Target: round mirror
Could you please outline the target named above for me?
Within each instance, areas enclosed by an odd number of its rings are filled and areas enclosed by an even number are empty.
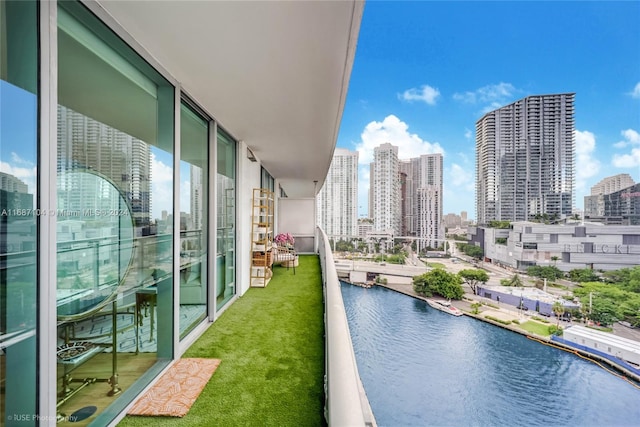
[[[62,320],[73,320],[87,315],[99,310],[111,301],[125,277],[133,256],[134,223],[129,204],[115,184],[107,178],[91,170],[77,170],[70,172],[63,172],[58,175],[57,194],[57,211],[48,213],[57,215],[57,317]]]

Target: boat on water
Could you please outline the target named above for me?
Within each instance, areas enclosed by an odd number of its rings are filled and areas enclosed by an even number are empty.
[[[427,303],[432,307],[436,309],[447,313],[456,316],[462,316],[463,312],[459,309],[451,305],[449,301],[442,300],[426,299]]]

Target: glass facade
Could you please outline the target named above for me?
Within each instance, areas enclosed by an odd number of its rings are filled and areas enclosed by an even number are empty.
[[[236,172],[237,144],[227,133],[219,129],[217,133],[217,240],[216,266],[217,270],[216,285],[216,308],[220,309],[231,300],[236,293],[235,275],[236,221],[236,209],[235,205],[236,195]]]
[[[205,318],[207,313],[207,291],[208,287],[207,272],[208,201],[208,142],[209,130],[208,121],[193,108],[183,101],[181,108],[181,127],[180,200],[180,335],[183,337]]]
[[[261,167],[261,183],[260,188],[263,188],[273,192],[275,191],[275,181],[274,179],[268,171],[263,167]]]
[[[50,78],[57,79],[57,105],[39,105],[39,5],[37,1],[0,1],[0,427],[34,425],[53,416],[40,411],[54,412],[59,426],[87,417],[82,424],[107,425],[180,353],[176,346],[207,318],[208,313],[224,308],[237,295],[236,258],[237,142],[186,98],[177,109],[176,88],[79,1],[55,2],[57,34]],[[39,247],[38,234],[54,235],[39,217],[45,215],[55,228],[55,259],[47,257]],[[39,135],[51,134],[48,129],[40,129],[39,114],[57,115],[56,144],[39,143]],[[47,147],[55,158],[55,169],[43,177],[38,162]],[[51,180],[50,191],[40,193],[55,201],[54,209],[41,210],[41,205],[49,202],[38,197],[38,184]],[[50,334],[39,340],[38,321],[56,319]],[[38,299],[38,289],[55,294],[55,305]],[[48,283],[39,283],[38,276],[50,269],[57,272]],[[55,370],[49,376],[37,364],[48,359]],[[38,402],[38,396],[53,396],[48,403]],[[174,159],[176,144],[180,144],[180,159]],[[55,343],[48,352],[46,341],[49,336]],[[218,207],[215,216],[209,212],[209,205]],[[216,238],[216,254],[208,250]],[[209,220],[216,222],[216,232],[209,228]],[[181,127],[176,141],[176,119]],[[46,354],[38,353],[38,341]],[[274,180],[265,172],[264,179]]]
[[[128,403],[119,398],[124,391],[142,389],[150,380],[142,380],[143,373],[167,364],[174,354],[173,337],[173,211],[174,88],[84,7],[74,2],[59,2],[58,7],[58,40],[57,225],[57,411],[62,423],[79,410],[96,412],[96,420],[110,420]]]
[[[9,2],[2,1],[0,5],[0,426],[22,425],[31,422],[36,410],[36,386],[37,276],[37,188],[36,184],[38,128],[38,9],[35,1]]]

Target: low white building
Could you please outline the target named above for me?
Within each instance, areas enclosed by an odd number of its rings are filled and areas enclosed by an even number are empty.
[[[640,342],[617,336],[610,333],[598,331],[583,326],[575,325],[565,329],[563,333],[563,339],[572,343],[591,348],[634,364],[640,366]]]

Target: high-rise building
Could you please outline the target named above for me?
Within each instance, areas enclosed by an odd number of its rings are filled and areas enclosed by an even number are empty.
[[[358,206],[358,152],[350,151],[346,149],[336,148],[325,182],[317,197],[317,222],[329,236],[356,236],[358,232],[357,224]]]
[[[151,217],[151,153],[149,145],[134,137],[64,106],[60,105],[57,112],[58,120],[58,159],[57,168],[65,180],[65,172],[86,168],[109,179],[125,197],[130,206],[138,233],[145,233],[144,229],[149,226]],[[73,182],[63,182],[60,187],[69,193],[67,197],[71,206],[87,207],[80,192],[75,191]]]
[[[519,221],[532,219],[537,215],[546,214],[560,218],[571,214],[574,206],[575,151],[574,126],[574,93],[530,96],[488,113],[476,122],[476,213],[478,225],[493,220]]]
[[[608,216],[605,207],[605,196],[619,191],[635,185],[635,182],[629,174],[618,174],[618,175],[607,177],[603,179],[593,186],[591,188],[591,194],[584,197],[584,216],[589,218],[600,217],[604,217]]]
[[[415,183],[414,164],[411,160],[399,160],[399,170],[401,185],[400,184],[401,192],[400,200],[401,204],[401,236],[415,236],[415,222],[413,216],[414,212],[412,208],[416,190],[413,184]]]
[[[19,216],[5,212],[17,209],[33,209],[34,205],[34,194],[29,192],[28,185],[18,178],[10,174],[0,172],[0,199],[2,210],[1,215],[11,220],[12,220]]]
[[[632,177],[628,174],[618,174],[618,175],[607,177],[603,179],[593,186],[591,188],[591,195],[601,195],[610,194],[621,190],[634,185],[635,183]]]
[[[190,229],[201,230],[202,228],[202,220],[203,204],[205,200],[205,195],[203,192],[203,170],[198,166],[191,164],[190,167],[190,209],[192,225]]]
[[[373,202],[374,200],[373,186],[374,164],[372,161],[369,165],[369,177],[370,177],[369,181],[370,185],[369,184],[368,205],[368,212],[367,217],[369,218],[373,218],[374,214]]]
[[[446,229],[447,228],[454,228],[459,227],[462,225],[462,221],[460,216],[454,213],[449,213],[444,216],[444,221]]]
[[[592,222],[601,222],[607,224],[634,225],[640,225],[640,184],[633,184],[621,189],[584,197],[585,208],[584,217]],[[609,188],[616,188],[614,186]]]
[[[371,232],[373,229],[373,221],[369,218],[359,218],[358,221],[358,236],[361,238],[367,237],[367,233]]]
[[[410,203],[407,209],[411,224],[410,228],[415,236],[419,237],[420,248],[426,246],[437,249],[445,235],[443,216],[443,158],[441,153],[422,155],[409,161],[411,165],[411,179],[407,178],[408,184],[407,199]]]
[[[374,226],[374,230],[379,231],[389,231],[396,235],[401,235],[400,202],[400,191],[398,147],[388,143],[384,143],[374,149],[374,160],[370,178]]]

